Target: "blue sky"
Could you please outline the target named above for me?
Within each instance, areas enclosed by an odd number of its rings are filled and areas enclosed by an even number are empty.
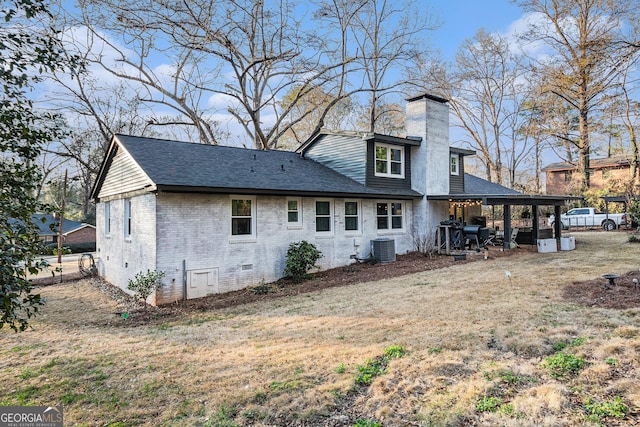
[[[519,19],[523,14],[522,10],[508,0],[423,0],[431,12],[441,20],[442,26],[431,35],[434,48],[440,49],[446,59],[453,59],[453,56],[463,40],[473,37],[478,29],[483,28],[490,33],[496,32],[503,33],[507,32],[511,24]]]

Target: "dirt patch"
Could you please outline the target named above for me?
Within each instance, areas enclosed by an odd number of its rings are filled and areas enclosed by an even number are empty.
[[[578,304],[591,307],[598,307],[612,309],[626,309],[640,307],[640,285],[633,282],[633,278],[640,281],[640,271],[632,271],[624,274],[615,280],[615,286],[609,286],[609,281],[604,278],[596,278],[592,280],[574,283],[567,286],[564,291],[564,297],[569,300]]]

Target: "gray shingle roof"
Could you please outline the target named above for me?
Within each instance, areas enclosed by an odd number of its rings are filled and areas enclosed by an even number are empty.
[[[630,160],[628,156],[612,156],[614,157],[602,158],[594,158],[590,159],[590,168],[593,169],[617,167],[625,167],[630,165]],[[540,170],[545,172],[550,171],[576,170],[578,166],[574,163],[566,162],[556,162],[548,165]]]
[[[293,152],[271,150],[265,151],[232,147],[208,145],[122,135],[116,135],[117,139],[158,188],[165,191],[236,192],[240,193],[321,195],[369,197],[408,198],[420,197],[419,193],[411,190],[372,188],[361,184],[315,161],[304,158]]]
[[[472,175],[465,173],[464,176],[464,194],[477,195],[519,195],[523,193],[517,191]]]
[[[48,235],[53,236],[58,234],[60,221],[59,218],[55,218],[52,214],[32,214],[32,222],[39,228],[39,235],[43,236]],[[63,231],[65,235],[87,225],[87,224],[81,222],[65,219],[64,224]]]

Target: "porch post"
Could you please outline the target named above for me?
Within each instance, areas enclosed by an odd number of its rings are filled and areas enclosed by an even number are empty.
[[[554,235],[555,239],[559,242],[561,237],[561,217],[560,219],[561,213],[560,206],[555,204],[554,209],[554,219],[555,217],[554,226]]]
[[[539,237],[539,224],[538,205],[533,205],[531,206],[532,212],[532,240],[531,244],[537,244],[537,241]]]
[[[510,205],[503,205],[503,218],[504,230],[503,249],[510,249],[511,233],[511,216]]]

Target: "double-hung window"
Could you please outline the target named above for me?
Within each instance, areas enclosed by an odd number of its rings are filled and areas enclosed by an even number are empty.
[[[376,204],[377,228],[379,230],[399,230],[403,229],[403,207],[401,202],[381,202]]]
[[[384,144],[375,144],[375,176],[398,178],[404,178],[404,147]]]
[[[321,233],[329,233],[332,231],[331,224],[331,201],[316,201],[316,232]]]
[[[287,226],[290,228],[298,228],[302,226],[302,204],[300,198],[287,198]]]
[[[238,196],[240,197],[231,197],[231,233],[232,237],[255,237],[255,197]]]
[[[104,205],[104,219],[105,229],[104,227],[105,236],[109,236],[111,231],[111,208],[110,203],[108,200]]]
[[[124,199],[124,236],[127,240],[131,238],[132,230],[132,218],[131,199]]]
[[[459,175],[459,155],[455,153],[451,153],[450,158],[450,174],[455,176]]]
[[[360,209],[359,202],[355,201],[346,201],[344,214],[345,220],[345,231],[352,232],[359,231],[360,217]]]

